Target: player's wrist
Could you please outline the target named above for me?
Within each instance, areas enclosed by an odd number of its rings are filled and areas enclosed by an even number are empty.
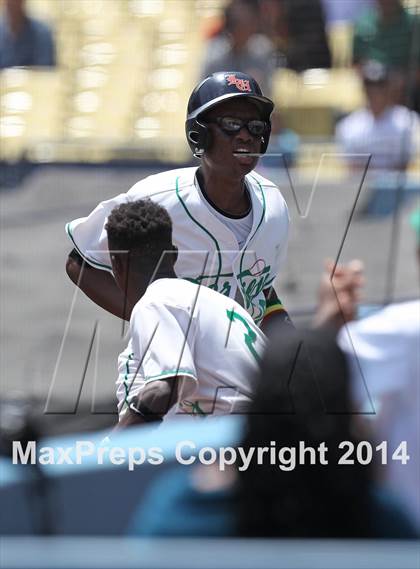
[[[162,415],[151,410],[145,405],[140,402],[132,401],[129,405],[129,409],[131,413],[136,415],[142,419],[145,423],[154,422],[158,422],[162,421]]]

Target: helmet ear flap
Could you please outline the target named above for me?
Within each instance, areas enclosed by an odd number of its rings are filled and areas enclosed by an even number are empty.
[[[204,153],[211,145],[211,133],[209,128],[205,124],[201,123],[196,119],[191,119],[186,121],[186,132],[187,140],[192,151],[195,157],[200,158]]]

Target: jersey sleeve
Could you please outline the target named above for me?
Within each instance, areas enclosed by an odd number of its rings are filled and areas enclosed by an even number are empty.
[[[111,199],[101,202],[87,217],[76,219],[66,224],[66,232],[79,254],[91,265],[96,268],[104,270],[111,271],[111,263],[108,248],[107,234],[105,229],[105,225],[108,217],[111,212],[116,206],[129,201],[127,194],[121,194]]]
[[[190,325],[190,315],[184,310],[163,305],[156,305],[151,303],[146,305],[136,305],[131,319],[130,326],[133,350],[136,354],[140,363],[139,372],[143,377],[146,384],[152,381],[181,376],[185,379],[182,391],[182,396],[191,395],[195,389],[198,380],[194,360],[193,325]]]

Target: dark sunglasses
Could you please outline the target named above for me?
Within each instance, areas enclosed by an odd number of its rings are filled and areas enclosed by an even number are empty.
[[[230,135],[232,135],[240,131],[245,126],[251,135],[256,137],[261,136],[265,133],[268,128],[268,123],[265,121],[256,119],[248,120],[248,121],[237,118],[225,116],[226,117],[218,117],[206,122],[212,123],[216,123],[221,129],[221,130]]]

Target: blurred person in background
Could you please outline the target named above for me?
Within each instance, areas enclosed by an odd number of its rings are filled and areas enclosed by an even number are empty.
[[[218,71],[229,71],[234,69],[250,75],[255,78],[260,85],[263,92],[269,95],[271,90],[271,77],[276,65],[275,61],[274,46],[268,38],[260,33],[260,26],[258,4],[249,0],[233,0],[226,8],[224,14],[224,24],[219,34],[208,42],[201,72],[202,79]]]
[[[392,93],[394,102],[407,104],[419,112],[420,108],[420,17],[409,12],[404,6],[402,0],[376,0],[375,6],[367,10],[357,22],[355,26],[353,44],[353,61],[355,65],[359,66],[368,60],[377,60],[389,68],[392,73]]]
[[[372,154],[370,165],[370,170],[405,170],[412,156],[415,130],[418,125],[417,115],[404,106],[393,104],[391,89],[391,81],[390,70],[380,62],[372,60],[364,63],[361,69],[361,73],[367,106],[353,112],[338,123],[336,131],[336,140],[346,154]],[[348,156],[352,166],[363,167],[366,159]]]
[[[382,467],[382,475],[386,485],[399,497],[420,530],[420,335],[420,299],[390,304],[376,313],[359,321],[350,322],[339,334],[339,344],[346,354],[350,362],[356,400],[360,409],[371,412],[371,399],[375,413],[371,421],[377,441],[386,441],[391,454],[402,442],[406,440],[406,451],[409,456],[408,462],[404,464],[397,460],[390,460],[387,467]],[[420,271],[420,208],[412,214],[411,222],[416,231],[417,243],[417,259]]]
[[[376,0],[322,0],[325,15],[327,24],[338,22],[354,22],[359,19],[363,12],[375,4]]]
[[[260,9],[262,30],[274,43],[279,53],[278,59],[285,58],[284,66],[299,72],[313,68],[331,68],[331,57],[326,34],[324,11],[320,0],[260,0]]]
[[[46,66],[51,67],[55,66],[55,47],[52,33],[49,27],[43,22],[29,16],[26,11],[25,0],[4,0],[3,13],[0,23],[0,69],[9,67],[20,66]]]
[[[401,105],[394,104],[392,93],[392,82],[389,68],[379,62],[374,60],[363,63],[360,70],[367,102],[366,107],[356,110],[339,122],[336,128],[336,141],[342,152],[346,154],[346,159],[351,169],[364,169],[367,163],[368,154],[371,156],[366,184],[368,188],[379,190],[383,188],[395,189],[400,181],[399,173],[406,171],[408,165],[415,152],[416,140],[419,134],[419,119],[416,113]]]
[[[255,454],[247,469],[237,470],[240,464],[221,472],[217,466],[178,467],[160,476],[132,520],[129,530],[131,534],[143,536],[218,536],[316,538],[415,538],[416,532],[391,494],[382,490],[376,478],[373,465],[361,465],[356,462],[349,467],[338,464],[343,452],[338,445],[343,441],[351,441],[356,447],[361,440],[369,440],[367,432],[361,430],[357,416],[352,413],[349,376],[346,360],[336,343],[334,333],[326,329],[286,334],[281,329],[273,339],[266,353],[253,404],[247,417],[243,440],[240,445],[246,453],[265,446],[268,450],[259,465]],[[298,448],[301,441],[307,446],[317,450],[323,442],[329,450],[324,461],[316,459],[311,464],[307,453],[303,464],[298,461],[286,468],[279,469],[279,458],[270,463],[270,449],[274,444],[278,452],[282,448]]]

